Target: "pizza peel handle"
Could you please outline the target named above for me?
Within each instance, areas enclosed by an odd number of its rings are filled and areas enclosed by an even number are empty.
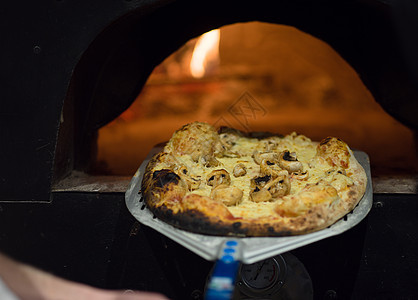
[[[224,242],[220,250],[219,257],[214,268],[206,290],[205,300],[231,300],[234,292],[235,280],[240,263],[242,250],[241,252],[242,243],[236,239],[231,239]]]

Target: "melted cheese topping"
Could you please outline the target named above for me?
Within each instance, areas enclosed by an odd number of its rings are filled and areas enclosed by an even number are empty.
[[[227,207],[233,216],[250,219],[277,215],[274,210],[275,207],[293,195],[297,194],[308,184],[313,184],[325,180],[339,192],[343,192],[353,181],[348,177],[340,173],[325,159],[317,155],[317,143],[302,135],[293,133],[282,138],[274,137],[260,140],[255,138],[239,137],[235,140],[233,146],[227,151],[226,156],[215,158],[220,162],[220,166],[210,167],[204,166],[201,162],[197,162],[192,159],[190,155],[176,155],[176,165],[179,167],[183,166],[187,168],[188,172],[188,176],[200,181],[199,187],[195,190],[187,192],[209,197],[213,188],[206,183],[207,176],[214,170],[224,169],[230,174],[231,180],[231,185],[240,188],[243,192],[243,199],[239,204]],[[303,164],[303,172],[308,172],[307,178],[303,179],[294,174],[289,174],[291,187],[289,196],[285,196],[271,201],[254,203],[250,198],[251,187],[250,186],[251,179],[260,175],[260,167],[254,160],[253,155],[254,151],[265,151],[280,153],[286,150],[290,152],[295,152],[297,159]],[[246,174],[239,177],[233,176],[233,168],[240,163],[244,164],[246,168]],[[168,163],[161,162],[155,169],[173,168],[172,162]],[[239,157],[229,157],[228,152],[233,154]]]

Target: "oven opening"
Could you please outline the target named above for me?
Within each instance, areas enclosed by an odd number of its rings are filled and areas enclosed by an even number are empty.
[[[373,97],[356,72],[332,47],[319,39],[290,26],[259,22],[230,24],[210,31],[196,38],[190,40],[155,67],[134,102],[115,119],[97,130],[97,136],[93,136],[95,151],[92,167],[86,172],[73,171],[71,175],[56,185],[56,189],[64,189],[74,185],[86,183],[86,179],[96,182],[100,189],[123,191],[131,177],[153,147],[157,144],[168,140],[176,129],[189,122],[202,121],[218,126],[229,126],[246,131],[268,131],[285,135],[294,131],[316,140],[335,135],[347,142],[352,148],[364,151],[370,156],[373,177],[398,176],[416,174],[418,169],[414,132],[385,112]]]
[[[374,173],[411,172],[416,164],[413,132],[391,117],[379,106],[356,73],[329,45],[293,27],[256,22],[229,25],[212,31],[196,39],[191,40],[154,69],[142,91],[131,106],[115,120],[99,130],[98,143],[98,167],[104,174],[119,175],[132,175],[154,145],[169,139],[174,130],[189,121],[205,121],[215,125],[229,125],[245,131],[270,131],[285,134],[295,131],[319,140],[329,135],[340,137],[353,147],[368,152]]]

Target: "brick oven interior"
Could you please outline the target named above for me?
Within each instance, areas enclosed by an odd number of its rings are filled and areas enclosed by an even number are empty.
[[[133,104],[115,120],[100,129],[98,137],[98,153],[96,171],[111,175],[132,175],[154,145],[168,140],[173,132],[184,124],[198,120],[207,122],[217,126],[230,126],[245,131],[268,131],[287,135],[293,131],[304,134],[314,140],[320,140],[330,135],[338,136],[354,148],[364,151],[370,156],[374,176],[415,174],[418,169],[414,131],[391,116],[379,105],[356,72],[332,47],[316,38],[293,27],[259,22],[250,22],[230,25],[219,28],[218,56],[208,63],[208,72],[200,78],[193,77],[190,70],[190,63],[198,38],[192,39],[156,67]]]

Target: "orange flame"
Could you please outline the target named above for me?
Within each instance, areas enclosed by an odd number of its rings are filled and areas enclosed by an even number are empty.
[[[219,49],[220,31],[219,29],[215,29],[204,34],[197,40],[192,56],[190,63],[190,69],[191,75],[195,78],[200,78],[204,76],[208,69],[211,64],[217,64],[219,61]]]

